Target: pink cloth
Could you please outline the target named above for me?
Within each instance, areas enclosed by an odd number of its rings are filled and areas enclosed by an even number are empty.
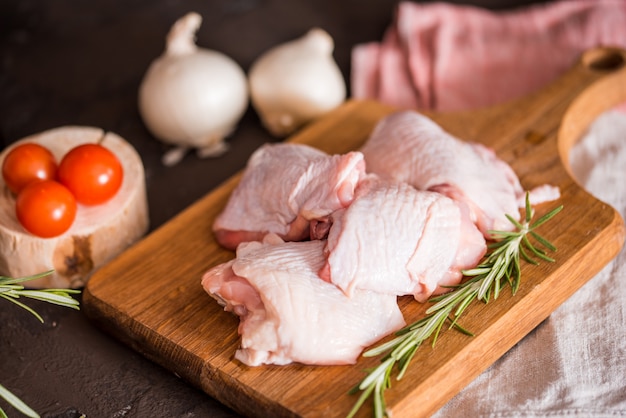
[[[505,12],[493,12],[475,7],[436,3],[423,4],[408,2],[400,2],[395,12],[395,18],[381,42],[356,45],[352,53],[351,89],[353,97],[358,99],[369,98],[399,107],[447,111],[486,106],[522,96],[548,84],[573,65],[583,51],[596,46],[614,46],[626,48],[626,0],[562,0]]]

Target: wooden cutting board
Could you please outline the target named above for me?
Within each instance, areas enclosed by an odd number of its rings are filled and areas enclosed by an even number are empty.
[[[501,106],[469,112],[429,115],[451,133],[463,139],[481,142],[493,147],[501,158],[510,163],[527,189],[547,182],[561,188],[561,200],[537,206],[537,217],[563,203],[565,209],[539,231],[557,246],[556,262],[522,266],[522,286],[514,297],[506,289],[497,300],[487,305],[476,303],[463,315],[462,325],[475,333],[473,338],[454,331],[443,332],[434,349],[426,345],[419,349],[404,379],[395,382],[387,394],[388,406],[395,416],[427,416],[438,409],[533,329],[614,257],[622,247],[625,233],[622,218],[610,206],[597,200],[580,188],[570,176],[567,161],[568,150],[599,113],[626,99],[625,53],[620,50],[603,49],[590,51],[563,77],[537,94]],[[194,204],[94,274],[84,291],[83,310],[95,323],[146,356],[240,413],[256,417],[344,417],[357,399],[347,391],[364,376],[363,370],[376,364],[378,358],[362,359],[355,365],[327,367],[297,365],[248,367],[234,360],[233,355],[239,343],[237,331],[238,319],[223,310],[201,287],[200,278],[207,269],[233,257],[233,253],[222,249],[215,243],[211,230],[212,221],[221,210],[239,177],[235,176]],[[395,109],[372,102],[349,101],[345,105],[290,139],[294,142],[310,144],[330,153],[341,153],[358,148],[365,140],[378,120]],[[402,297],[401,305],[408,324],[423,316],[425,306]],[[367,403],[358,416],[371,416],[371,407]]]

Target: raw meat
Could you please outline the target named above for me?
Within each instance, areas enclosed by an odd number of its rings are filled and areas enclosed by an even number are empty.
[[[519,208],[524,205],[525,193],[515,173],[509,165],[497,157],[492,150],[480,144],[462,141],[446,132],[432,120],[414,111],[402,111],[391,114],[380,121],[360,151],[364,154],[368,172],[405,182],[419,189],[439,192],[468,206],[471,218],[487,238],[489,230],[512,230],[513,226],[506,218],[506,213],[516,219],[520,217]],[[530,193],[531,205],[559,198],[559,189],[544,184]]]
[[[324,217],[336,210],[348,206],[352,200],[355,187],[365,168],[362,153],[352,152],[342,155],[329,155],[306,145],[287,143],[263,145],[251,156],[239,184],[233,192],[225,208],[216,219],[213,228],[218,242],[226,248],[233,249],[241,242],[260,240],[268,233],[274,233],[287,241],[298,241],[309,238],[309,222],[313,219]]]
[[[416,300],[424,302],[433,294],[445,290],[442,286],[458,284],[462,277],[461,270],[474,267],[486,252],[485,239],[458,203],[439,193],[420,191],[403,182],[383,180],[372,174],[362,181],[357,188],[354,201],[348,208],[336,211],[331,217],[331,224],[325,249],[327,260],[320,272],[320,277],[337,285],[349,296],[361,289],[396,295],[413,295]]]
[[[269,234],[263,242],[251,242],[242,244],[238,247],[235,259],[212,268],[202,277],[202,284],[205,290],[228,310],[240,317],[241,348],[236,351],[235,358],[250,366],[269,364],[285,365],[293,362],[322,365],[355,363],[363,348],[374,343],[386,335],[403,327],[405,323],[394,296],[365,291],[355,291],[350,298],[334,285],[320,279],[317,273],[322,267],[324,262],[323,248],[325,243],[320,240],[301,242],[283,242],[277,235]]]

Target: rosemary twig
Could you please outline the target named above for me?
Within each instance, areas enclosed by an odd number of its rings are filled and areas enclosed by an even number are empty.
[[[457,320],[475,299],[487,303],[491,298],[496,299],[505,285],[509,285],[513,294],[517,292],[521,279],[520,258],[532,264],[538,264],[538,259],[553,262],[544,249],[538,247],[530,241],[529,236],[548,250],[555,252],[556,248],[534,230],[563,210],[561,205],[531,224],[533,213],[527,193],[526,199],[525,218],[521,223],[507,215],[507,219],[515,225],[516,231],[489,231],[494,241],[488,245],[488,253],[481,264],[473,269],[463,271],[463,275],[468,278],[462,283],[453,287],[450,292],[435,297],[430,300],[433,304],[426,312],[426,316],[397,332],[395,338],[365,352],[364,357],[382,356],[380,365],[367,371],[368,375],[350,391],[351,395],[362,392],[349,414],[347,418],[353,417],[367,400],[372,397],[375,418],[387,417],[384,394],[391,386],[391,373],[397,368],[396,380],[400,380],[404,375],[417,349],[432,336],[433,347],[444,324],[449,323],[448,328],[454,328],[468,335],[473,335],[458,324]]]
[[[20,297],[24,297],[38,300],[74,309],[79,309],[79,302],[70,295],[80,293],[80,290],[68,289],[39,289],[33,290],[25,288],[22,283],[50,275],[52,271],[47,272],[20,278],[13,278],[4,276],[0,276],[0,297],[14,303],[34,315],[40,322],[44,322],[43,318],[33,309],[18,300]],[[0,397],[6,401],[18,411],[27,416],[33,418],[40,417],[37,413],[2,385],[0,385]],[[0,418],[7,418],[7,415],[0,406]]]
[[[17,300],[22,297],[39,300],[58,305],[75,309],[79,309],[79,302],[69,295],[80,293],[80,290],[68,289],[26,289],[21,283],[33,280],[49,275],[52,271],[42,273],[21,278],[12,278],[4,276],[0,276],[0,297],[10,301],[23,308],[35,316],[39,321],[43,323],[43,319],[38,313],[28,306]]]

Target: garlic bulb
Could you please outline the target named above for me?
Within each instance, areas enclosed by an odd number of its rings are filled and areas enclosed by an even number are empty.
[[[272,135],[279,137],[288,135],[307,123],[340,105],[346,99],[346,88],[344,79],[333,57],[334,42],[330,35],[322,29],[313,28],[301,38],[279,45],[262,54],[251,66],[248,77],[252,104],[264,125]]]
[[[228,148],[224,140],[235,128],[247,108],[249,96],[246,75],[236,62],[222,53],[212,50],[200,48],[195,44],[195,34],[200,26],[202,19],[200,15],[192,12],[175,22],[167,36],[165,52],[151,63],[143,79],[139,89],[139,111],[146,126],[157,139],[178,146],[162,158],[165,165],[174,165],[181,159],[188,148],[196,148],[201,157],[222,155]]]

